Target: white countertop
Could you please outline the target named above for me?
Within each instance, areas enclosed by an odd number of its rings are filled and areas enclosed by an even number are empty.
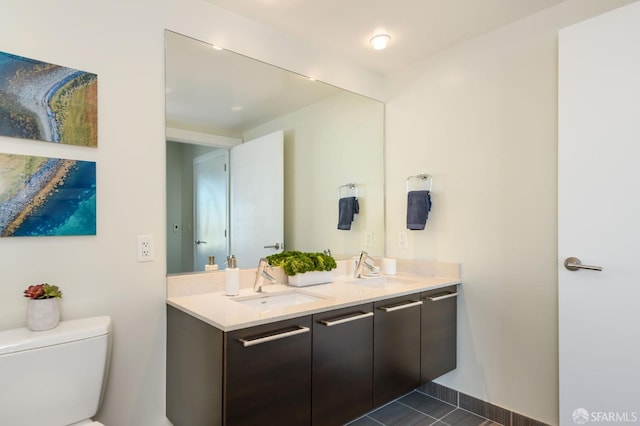
[[[167,304],[193,316],[223,331],[231,331],[243,328],[356,305],[424,291],[436,289],[461,283],[459,276],[449,277],[428,276],[410,273],[401,273],[391,276],[384,275],[376,278],[356,279],[350,276],[337,276],[332,283],[301,287],[293,287],[279,284],[263,286],[263,293],[267,294],[291,291],[296,291],[321,297],[320,300],[302,304],[264,310],[239,303],[236,299],[258,294],[250,288],[241,288],[239,296],[227,296],[221,291],[168,297]]]

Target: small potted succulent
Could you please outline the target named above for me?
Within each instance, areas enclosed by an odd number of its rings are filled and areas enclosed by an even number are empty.
[[[60,310],[59,299],[62,298],[62,293],[58,286],[42,283],[43,284],[31,285],[23,292],[24,297],[28,298],[27,313],[27,324],[28,328],[34,331],[39,331],[48,330],[56,327],[60,320]]]

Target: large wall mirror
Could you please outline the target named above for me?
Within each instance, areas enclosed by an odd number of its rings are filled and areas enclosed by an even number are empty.
[[[240,239],[247,239],[266,254],[279,252],[283,245],[287,250],[320,251],[328,249],[337,257],[356,255],[361,249],[380,256],[384,254],[384,104],[380,102],[241,55],[170,31],[166,31],[167,221],[167,272],[171,274],[202,271],[210,255],[222,269],[227,254],[236,254],[240,267],[257,266],[258,259],[254,253],[239,257]],[[358,197],[359,210],[348,229],[338,229],[340,198]],[[279,205],[281,218],[271,222],[267,211],[270,204]],[[281,150],[261,145],[274,137],[281,139]],[[264,230],[277,230],[279,220],[282,228],[281,236],[258,236]],[[263,151],[246,156],[240,152],[253,146]],[[258,217],[255,223],[245,217],[248,211],[254,211]],[[260,181],[247,184],[246,177],[256,173]]]

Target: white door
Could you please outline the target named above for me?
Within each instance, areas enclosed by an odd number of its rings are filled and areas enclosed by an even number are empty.
[[[228,240],[227,236],[228,222],[228,173],[227,169],[228,157],[228,150],[220,149],[197,157],[193,161],[194,203],[194,271],[203,271],[209,256],[214,256],[216,264],[223,266],[228,250]]]
[[[230,213],[231,235],[231,253],[237,257],[238,267],[257,267],[260,258],[273,254],[279,251],[284,240],[284,176],[283,131],[278,131],[233,147],[231,151],[231,208]]]
[[[559,325],[560,425],[640,423],[640,103],[640,2],[625,7],[562,30],[559,39],[559,300]],[[579,258],[585,265],[602,266],[602,271],[586,270],[569,271],[562,265],[568,257]]]

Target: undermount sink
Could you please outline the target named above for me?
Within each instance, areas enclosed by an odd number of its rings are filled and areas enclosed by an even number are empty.
[[[319,302],[325,300],[326,297],[303,291],[297,290],[291,290],[272,293],[264,293],[248,296],[239,297],[232,299],[236,302],[246,306],[259,309],[263,311],[307,304]]]

